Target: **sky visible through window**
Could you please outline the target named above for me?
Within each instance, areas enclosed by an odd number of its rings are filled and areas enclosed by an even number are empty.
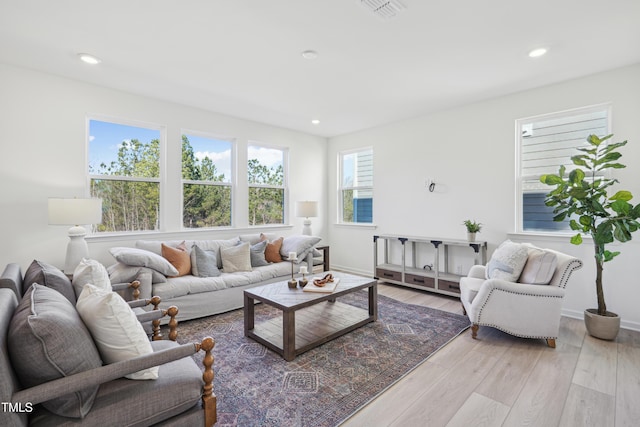
[[[89,166],[92,173],[97,173],[102,163],[108,165],[112,162],[117,160],[118,151],[124,141],[129,141],[136,139],[143,143],[148,143],[154,139],[160,139],[160,132],[159,130],[112,123],[95,120],[90,120],[89,129]]]
[[[222,140],[209,137],[205,137],[188,134],[186,134],[188,140],[194,152],[196,159],[201,160],[208,157],[212,160],[215,165],[218,174],[224,174],[224,178],[223,182],[231,182],[231,149],[232,143],[227,140]]]

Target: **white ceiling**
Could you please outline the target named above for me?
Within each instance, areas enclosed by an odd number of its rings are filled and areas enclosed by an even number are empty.
[[[81,0],[0,0],[0,61],[92,83],[327,137],[348,133],[452,107],[640,62],[640,0],[400,0],[407,8],[396,18],[385,22],[360,5],[360,0],[123,0],[97,1]],[[103,59],[99,66],[89,66],[77,60],[78,52],[88,52]],[[548,55],[535,59],[528,58],[528,51],[541,45],[549,49]],[[305,60],[300,53],[308,48],[320,53],[316,60]],[[313,117],[322,121],[318,126],[310,123]]]

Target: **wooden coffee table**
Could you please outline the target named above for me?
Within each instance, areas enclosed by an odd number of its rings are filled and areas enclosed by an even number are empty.
[[[343,273],[333,273],[334,277],[341,279],[333,293],[304,292],[301,288],[290,289],[286,281],[266,285],[249,289],[244,291],[244,326],[245,336],[249,337],[282,355],[285,360],[290,361],[300,354],[347,333],[367,323],[377,321],[377,280]],[[282,311],[282,315],[256,325],[254,301],[259,301]],[[363,309],[341,302],[339,297],[368,288],[368,310]],[[322,277],[325,273],[313,277]]]

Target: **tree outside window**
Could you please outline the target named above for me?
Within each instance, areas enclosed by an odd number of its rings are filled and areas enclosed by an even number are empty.
[[[183,227],[188,228],[195,228],[225,226],[230,226],[232,222],[232,163],[231,159],[233,143],[231,141],[194,135],[182,135],[182,167],[183,189]]]
[[[142,127],[90,119],[89,124],[89,139],[88,143],[89,161],[88,168],[91,196],[103,199],[103,222],[93,227],[95,232],[139,231],[158,230],[160,226],[159,202],[160,194],[160,164],[159,160],[161,133],[160,128]]]
[[[283,224],[284,220],[286,180],[285,173],[285,150],[256,145],[248,145],[248,163],[249,225]]]

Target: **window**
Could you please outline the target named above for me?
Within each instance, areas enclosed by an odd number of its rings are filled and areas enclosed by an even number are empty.
[[[347,223],[373,223],[373,150],[369,148],[356,151],[340,153],[339,155],[340,175],[339,179],[340,187],[339,192],[340,222]]]
[[[97,232],[107,232],[156,230],[160,228],[159,208],[160,190],[160,145],[162,136],[161,127],[152,128],[90,119],[88,126],[88,168],[91,196],[103,199],[103,222],[96,227]]]
[[[286,162],[285,149],[272,148],[256,145],[248,145],[248,175],[249,225],[280,224],[284,223],[287,165]]]
[[[553,188],[540,182],[540,175],[552,173],[557,174],[561,165],[565,165],[568,172],[576,167],[571,161],[571,156],[578,154],[577,148],[586,146],[586,137],[592,133],[602,137],[609,133],[610,106],[606,105],[584,108],[525,119],[518,120],[516,124],[518,143],[518,170],[517,183],[519,214],[519,231],[532,231],[553,232],[570,230],[569,219],[562,222],[553,222],[553,208],[545,206],[544,201],[547,193]]]
[[[232,154],[233,142],[227,140],[195,135],[182,135],[182,171],[183,193],[183,227],[188,228],[194,228],[224,226],[230,226],[232,216]]]

